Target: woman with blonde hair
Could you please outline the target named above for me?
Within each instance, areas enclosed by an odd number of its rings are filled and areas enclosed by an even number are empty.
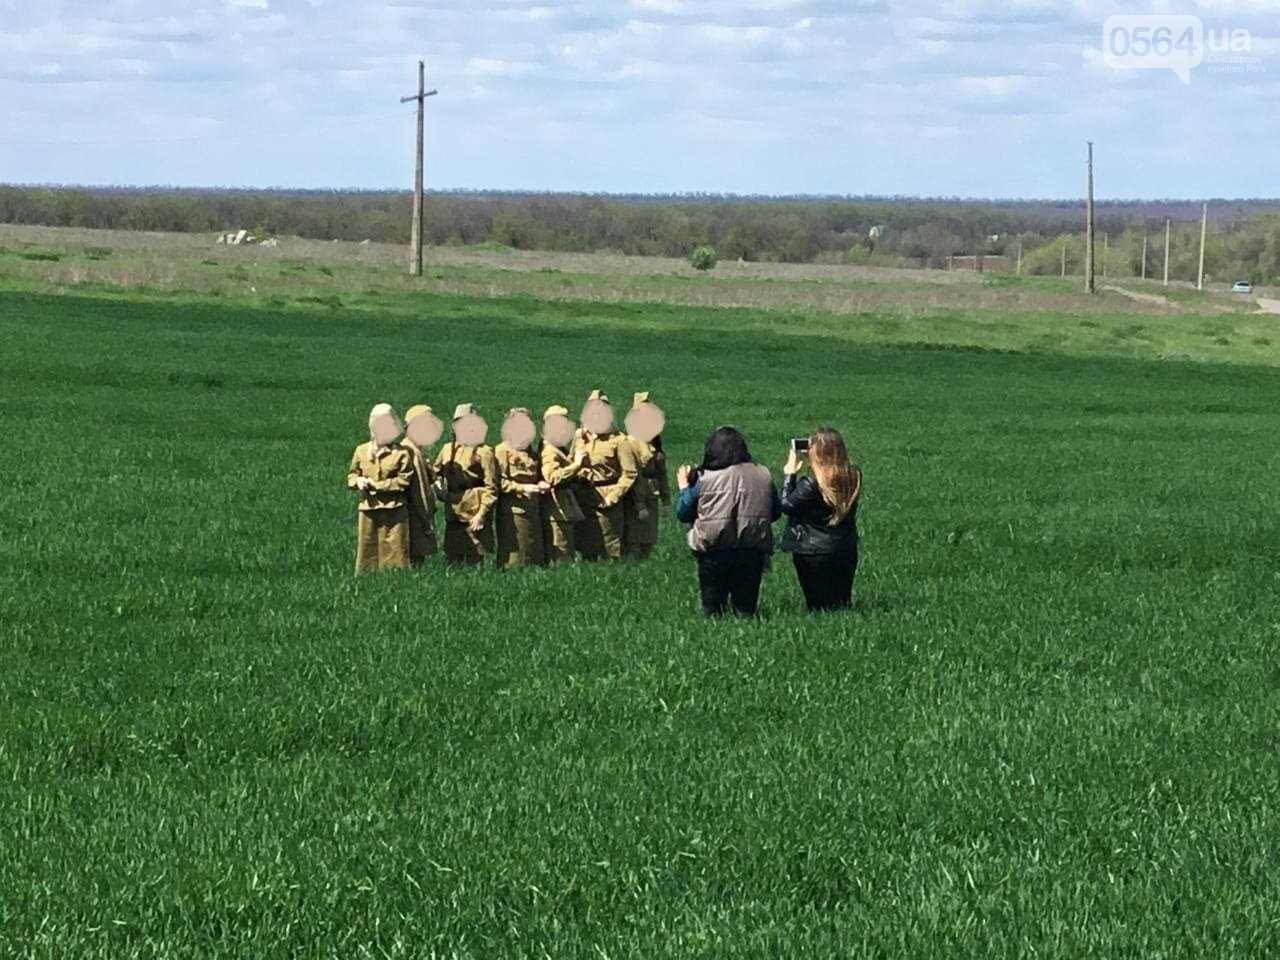
[[[779,549],[791,554],[808,609],[812,611],[842,609],[850,607],[852,585],[858,562],[858,537],[856,515],[862,489],[861,469],[851,462],[842,435],[830,427],[818,427],[808,439],[809,473],[797,478],[803,463],[794,442],[783,471],[782,512],[788,518]]]

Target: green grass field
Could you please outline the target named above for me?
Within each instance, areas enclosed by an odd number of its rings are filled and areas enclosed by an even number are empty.
[[[1266,365],[1171,362],[1131,355],[1113,320],[1039,314],[1037,325],[1091,342],[1029,341],[1040,350],[957,347],[911,332],[782,313],[422,294],[411,307],[29,292],[0,293],[4,497],[0,499],[0,819],[0,955],[20,957],[1268,957],[1280,950],[1280,669],[1277,665],[1280,369]],[[867,475],[856,611],[812,618],[782,557],[766,578],[760,619],[709,623],[698,615],[693,565],[672,522],[648,565],[505,571],[423,571],[354,579],[345,468],[372,402],[477,403],[495,427],[509,405],[579,404],[599,384],[617,399],[648,388],[667,411],[672,461],[693,460],[716,423],[734,422],[776,473],[789,437],[824,421],[844,431]],[[1161,319],[1198,338],[1205,318]],[[987,319],[959,314],[937,320],[976,330]]]

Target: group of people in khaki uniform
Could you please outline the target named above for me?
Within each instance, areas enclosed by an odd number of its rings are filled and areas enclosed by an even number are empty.
[[[451,437],[432,460],[427,452],[442,436],[445,428],[428,405],[410,407],[402,424],[389,404],[377,404],[369,415],[370,440],[356,448],[347,477],[347,488],[358,492],[356,572],[418,565],[437,552],[435,513],[438,500],[445,512],[444,557],[449,566],[477,565],[491,554],[499,567],[552,564],[573,559],[598,560],[649,557],[657,543],[659,514],[668,511],[672,502],[661,435],[666,419],[647,392],[636,393],[622,433],[617,429],[608,395],[596,389],[588,398],[577,428],[563,406],[551,406],[543,413],[540,443],[534,444],[539,431],[528,409],[512,408],[503,422],[501,443],[492,448],[486,444],[487,426],[471,404],[460,404],[453,413]]]

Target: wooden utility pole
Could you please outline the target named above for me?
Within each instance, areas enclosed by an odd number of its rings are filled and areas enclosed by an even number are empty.
[[[1204,287],[1205,252],[1207,229],[1207,202],[1202,205],[1202,226],[1200,244],[1199,265],[1197,289],[1202,291]]]
[[[1166,234],[1164,252],[1164,268],[1163,285],[1168,287],[1169,279],[1170,251],[1171,231],[1171,220],[1166,218]]]
[[[1016,274],[1020,277],[1022,270],[1023,248],[1023,239],[1020,237],[1018,242],[1016,268]]]
[[[1087,181],[1086,230],[1085,271],[1085,286],[1088,293],[1095,293],[1095,260],[1094,247],[1095,241],[1093,157],[1093,142],[1088,140]]]
[[[1067,241],[1065,236],[1063,240],[1061,252],[1061,275],[1064,279],[1066,275],[1066,263]]]
[[[406,103],[412,101],[417,101],[417,135],[413,216],[411,231],[411,249],[410,272],[411,276],[421,276],[423,271],[423,231],[424,221],[423,198],[424,176],[424,126],[425,98],[437,95],[437,90],[425,91],[425,63],[419,60],[418,69],[418,92],[415,96],[402,97],[400,103]]]
[[[1144,232],[1142,252],[1141,273],[1141,279],[1146,280],[1147,268],[1148,238],[1148,232],[1144,227]]]

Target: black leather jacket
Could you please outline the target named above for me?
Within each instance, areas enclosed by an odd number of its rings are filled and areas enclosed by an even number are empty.
[[[781,495],[782,512],[788,519],[779,545],[782,551],[801,555],[833,554],[855,549],[858,542],[856,522],[857,503],[841,522],[833,526],[829,525],[831,511],[823,499],[816,481],[810,476],[786,475]]]

